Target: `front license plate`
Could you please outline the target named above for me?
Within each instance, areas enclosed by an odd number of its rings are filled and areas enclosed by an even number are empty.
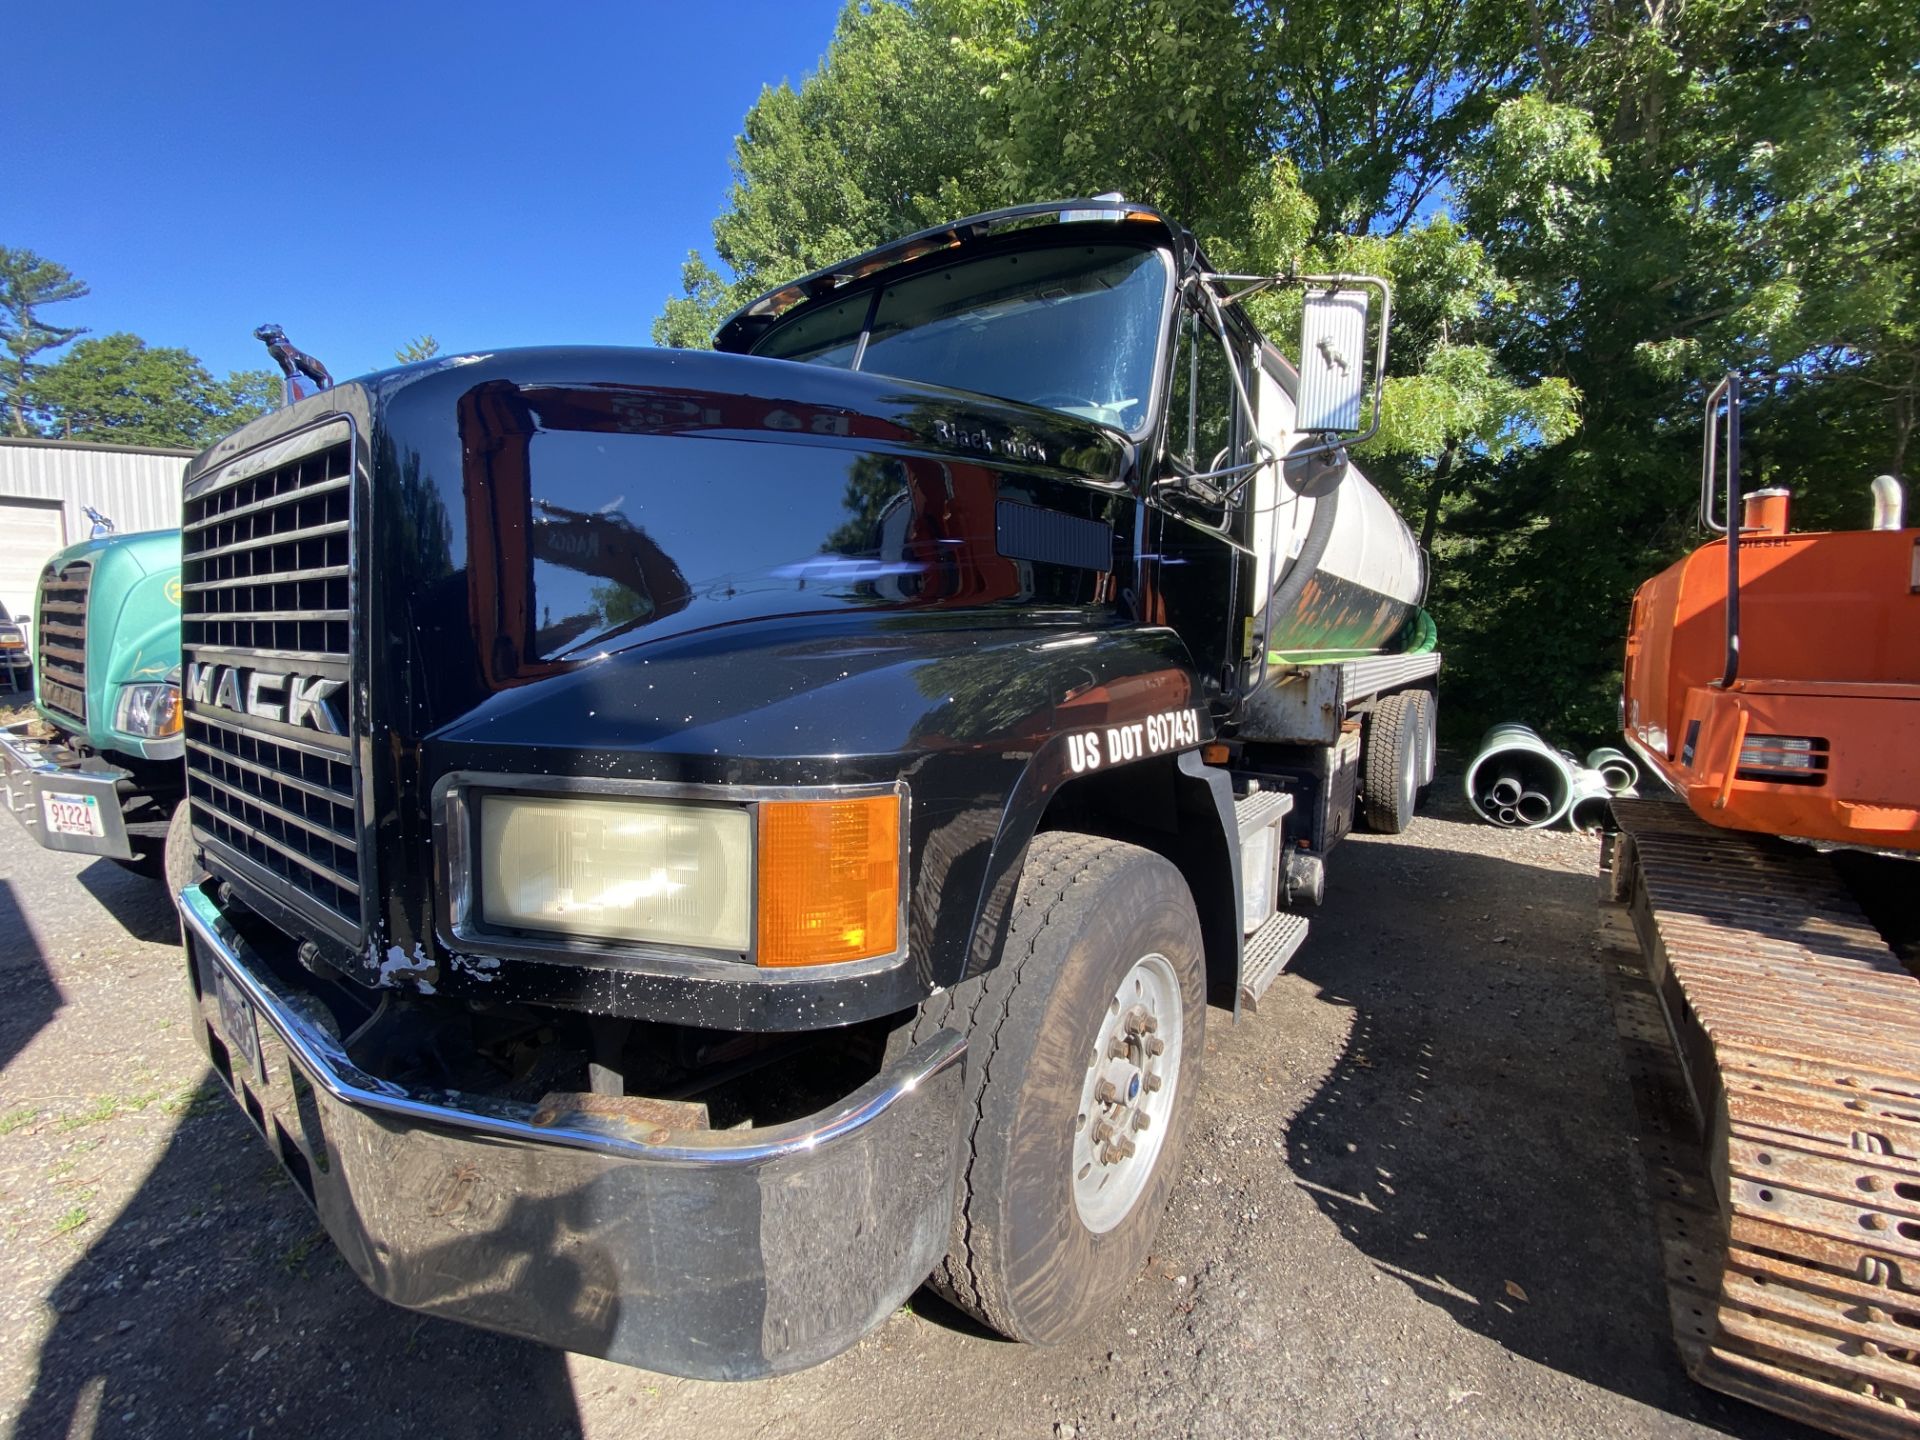
[[[97,797],[90,794],[68,794],[43,792],[42,797],[44,815],[50,831],[58,834],[99,838],[104,837],[105,829]]]
[[[254,1008],[237,983],[224,970],[216,965],[214,971],[216,997],[221,1020],[221,1029],[231,1049],[247,1063],[262,1085],[267,1081],[261,1054]]]

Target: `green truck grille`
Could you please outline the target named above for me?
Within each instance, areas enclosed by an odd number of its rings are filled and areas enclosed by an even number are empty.
[[[87,604],[93,568],[89,561],[79,560],[57,570],[51,565],[42,573],[35,619],[37,629],[35,654],[41,706],[83,727],[87,724],[86,675],[86,638]]]

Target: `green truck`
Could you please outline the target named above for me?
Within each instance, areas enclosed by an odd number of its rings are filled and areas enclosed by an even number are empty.
[[[9,810],[45,848],[103,856],[158,879],[165,871],[169,827],[183,799],[184,778],[180,691],[181,538],[178,529],[92,538],[56,553],[42,570],[33,614],[24,621],[31,636],[35,718],[0,729],[0,759]]]

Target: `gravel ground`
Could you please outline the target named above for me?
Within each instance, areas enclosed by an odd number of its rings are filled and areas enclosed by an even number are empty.
[[[1595,928],[1596,842],[1564,833],[1502,832],[1470,823],[1443,777],[1434,813],[1397,838],[1355,837],[1332,858],[1327,901],[1294,968],[1242,1024],[1211,1014],[1202,1105],[1154,1259],[1113,1315],[1078,1342],[1046,1351],[1004,1344],[923,1293],[850,1353],[804,1374],[738,1387],[679,1380],[561,1354],[388,1308],[360,1289],[190,1044],[172,919],[159,888],[104,862],[42,852],[10,827],[0,833],[0,1422],[22,1437],[516,1433],[521,1435],[1364,1436],[1796,1436],[1807,1433],[1689,1384],[1674,1355]]]

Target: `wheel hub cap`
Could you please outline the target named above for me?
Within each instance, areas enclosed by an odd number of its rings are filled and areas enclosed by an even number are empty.
[[[1125,1219],[1153,1174],[1173,1108],[1179,1073],[1182,1018],[1179,986],[1170,962],[1157,953],[1141,957],[1128,971],[1103,1014],[1083,1084],[1074,1131],[1071,1160],[1075,1205],[1083,1224],[1096,1233],[1105,1233]]]

